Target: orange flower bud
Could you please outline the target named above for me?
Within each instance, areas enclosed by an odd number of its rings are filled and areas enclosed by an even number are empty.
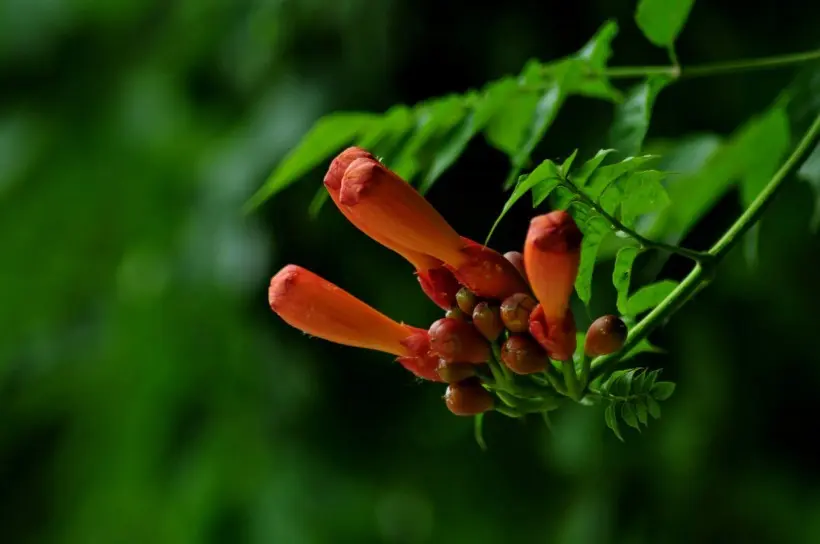
[[[491,410],[494,405],[494,397],[487,390],[482,387],[480,382],[475,378],[449,385],[444,397],[447,407],[453,414],[461,416],[467,416],[476,415]]]
[[[545,315],[542,305],[538,304],[530,315],[529,326],[530,333],[535,339],[546,351],[550,358],[560,361],[571,361],[575,351],[577,342],[576,333],[576,327],[571,310],[568,307],[563,316],[556,318],[550,318]]]
[[[502,320],[507,329],[516,333],[522,333],[529,330],[529,318],[532,311],[538,303],[529,295],[525,293],[516,293],[503,300],[500,310]]]
[[[465,246],[460,250],[459,261],[444,261],[453,272],[457,280],[477,295],[481,297],[501,300],[512,294],[520,292],[527,292],[529,288],[523,276],[518,272],[513,264],[496,251],[475,242],[467,238],[462,237]]]
[[[340,205],[347,207],[353,222],[370,232],[374,232],[400,246],[422,254],[430,255],[446,263],[460,263],[463,259],[460,254],[463,243],[460,237],[423,196],[394,173],[373,158],[358,158],[349,165],[343,176],[339,196]]]
[[[619,351],[623,346],[626,340],[628,330],[625,324],[619,317],[612,315],[606,315],[595,320],[590,326],[586,335],[584,349],[586,355],[593,357],[610,354]]]
[[[487,302],[481,302],[474,307],[472,318],[473,326],[488,340],[492,342],[496,340],[504,330],[504,325],[502,321],[498,307],[492,306]]]
[[[412,250],[390,238],[385,230],[366,222],[360,220],[352,214],[349,208],[340,202],[340,195],[344,173],[356,159],[365,159],[378,162],[370,153],[359,147],[350,147],[341,153],[332,161],[324,180],[324,184],[337,207],[350,222],[375,241],[399,254],[414,266],[422,290],[433,302],[446,311],[455,304],[455,294],[460,287],[452,272],[443,266],[441,261],[425,253]]]
[[[571,216],[563,211],[555,211],[548,214],[536,217],[531,221],[524,248],[524,262],[528,279],[547,319],[561,318],[567,310],[577,274],[580,257],[581,233]]]
[[[437,368],[437,373],[440,379],[447,383],[456,383],[467,379],[471,377],[475,376],[475,365],[462,363],[447,363],[443,361],[440,361]]]
[[[522,277],[526,279],[526,273],[524,265],[523,254],[517,251],[509,251],[503,255],[516,269],[520,273]]]
[[[473,326],[467,322],[451,318],[442,318],[433,323],[429,330],[430,345],[433,352],[446,362],[451,363],[473,363],[477,364],[486,362],[489,358],[490,354],[489,344]]]
[[[272,310],[290,325],[308,334],[340,344],[380,351],[399,356],[399,362],[418,376],[431,380],[440,381],[435,371],[439,359],[431,354],[427,331],[397,323],[330,282],[303,268],[295,265],[288,265],[279,271],[271,280],[269,290],[269,303]]]
[[[525,375],[543,371],[548,363],[547,353],[529,336],[521,335],[511,335],[503,345],[501,351],[501,358],[504,364],[511,370],[517,374]]]

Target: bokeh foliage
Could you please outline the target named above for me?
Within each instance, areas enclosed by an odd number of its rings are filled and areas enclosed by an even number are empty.
[[[813,417],[819,380],[814,326],[819,258],[817,237],[806,228],[815,210],[810,185],[792,182],[761,224],[755,268],[736,251],[713,285],[653,340],[667,351],[638,358],[679,384],[660,421],[621,445],[596,413],[579,408],[556,419],[551,436],[537,424],[518,426],[487,417],[488,453],[474,446],[471,422],[448,415],[435,387],[421,387],[383,357],[308,340],[272,317],[264,299],[267,280],[282,264],[295,261],[331,279],[390,315],[415,324],[430,323],[437,310],[421,296],[405,264],[353,230],[328,205],[313,220],[304,212],[319,186],[322,164],[249,217],[240,208],[319,116],[334,111],[378,112],[470,89],[519,71],[531,57],[546,61],[571,55],[608,19],[619,22],[616,64],[663,64],[667,53],[648,44],[632,20],[634,2],[511,3],[226,0],[9,2],[0,3],[0,479],[3,542],[407,542],[551,540],[561,542],[689,542],[694,541],[811,542],[820,539],[820,494]],[[682,81],[658,93],[643,150],[662,156],[658,169],[681,172],[666,188],[674,205],[698,207],[698,214],[671,209],[658,215],[645,232],[703,249],[735,218],[749,186],[799,134],[800,113],[817,100],[816,77],[805,74],[788,134],[772,105],[797,72],[789,70]],[[676,49],[682,65],[812,49],[820,7],[802,2],[780,2],[776,13],[742,4],[700,2],[679,36]],[[460,232],[483,240],[507,196],[499,189],[509,172],[509,157],[476,137],[448,171],[416,170],[438,180],[427,195]],[[571,95],[531,157],[559,163],[577,149],[583,159],[610,145],[611,104]],[[592,285],[591,316],[616,308],[611,269],[618,245],[605,243]],[[504,250],[519,246],[532,204],[523,198],[499,226],[492,243]],[[681,278],[686,263],[641,254],[633,283]],[[711,192],[691,196],[687,180],[702,175]],[[815,160],[803,169],[803,179],[819,184]],[[641,94],[617,83],[624,98]]]

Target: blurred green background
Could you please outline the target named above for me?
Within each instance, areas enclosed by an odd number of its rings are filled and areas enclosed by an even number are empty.
[[[329,205],[312,221],[305,212],[324,172],[319,169],[248,217],[240,207],[319,115],[339,109],[384,110],[391,105],[464,90],[519,70],[527,59],[560,57],[578,49],[607,17],[620,21],[614,65],[664,64],[666,54],[646,43],[631,19],[633,1],[475,3],[464,0],[1,0],[0,11],[0,541],[7,543],[357,543],[476,542],[636,543],[679,542],[820,542],[820,448],[816,444],[820,358],[816,353],[820,246],[807,227],[814,199],[806,186],[792,181],[762,222],[759,265],[750,269],[736,250],[714,283],[654,338],[669,354],[643,356],[639,364],[665,368],[664,377],[679,382],[661,421],[622,444],[605,428],[601,410],[579,408],[558,414],[553,435],[535,420],[521,423],[491,414],[486,423],[487,453],[473,442],[471,419],[452,416],[441,401],[442,386],[417,383],[388,357],[309,339],[277,319],[266,303],[269,276],[290,261],[312,269],[397,319],[424,327],[440,313],[419,291],[406,263],[356,231]],[[697,2],[677,51],[684,65],[816,48],[820,4],[785,0],[759,8],[744,2]],[[660,94],[649,140],[703,133],[725,135],[768,106],[795,73],[791,69],[683,81]],[[507,159],[478,138],[428,196],[462,234],[482,240],[501,206]],[[605,146],[612,107],[576,96],[569,101],[541,147],[546,159]],[[740,211],[737,194],[730,194],[692,231],[685,244],[705,248]],[[500,226],[493,245],[504,251],[520,247],[530,211],[523,205]],[[593,314],[612,310],[610,271],[604,264],[596,279]],[[680,279],[688,264],[672,258],[661,274]]]

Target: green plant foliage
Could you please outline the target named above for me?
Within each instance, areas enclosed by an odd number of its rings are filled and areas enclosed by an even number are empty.
[[[581,227],[584,236],[582,242],[579,268],[575,284],[576,293],[583,302],[588,305],[592,295],[592,281],[598,249],[607,234],[611,233],[610,225],[599,215],[592,215]]]
[[[629,288],[631,280],[632,266],[640,251],[639,248],[632,246],[621,248],[617,254],[613,271],[613,284],[617,293],[617,308],[620,313],[626,315],[628,306]]]
[[[815,233],[820,225],[820,144],[818,144],[812,153],[797,172],[798,178],[807,183],[811,186],[815,193],[815,198],[814,211],[811,220],[811,229]]]
[[[654,75],[628,91],[623,101],[617,105],[613,122],[610,132],[610,141],[611,145],[625,155],[635,155],[639,153],[648,130],[652,111],[656,99],[661,90],[672,81],[668,76]]]
[[[285,188],[322,162],[329,156],[338,151],[345,145],[353,141],[355,137],[371,129],[378,119],[375,115],[364,113],[334,113],[320,119],[303,138],[300,144],[287,155],[276,168],[262,187],[252,198],[248,204],[249,208],[255,207]]]
[[[640,431],[642,426],[648,426],[649,416],[655,419],[660,419],[660,407],[658,403],[668,399],[674,393],[675,383],[666,381],[657,381],[660,374],[660,370],[649,371],[643,367],[615,372],[593,393],[599,401],[606,403],[604,415],[606,424],[620,440],[624,441],[619,424],[619,418],[630,427]]]
[[[642,32],[652,43],[660,47],[668,47],[672,45],[683,28],[694,3],[694,0],[640,0],[635,15],[635,19]]]
[[[655,307],[667,297],[677,286],[677,282],[670,280],[663,280],[658,282],[644,286],[639,289],[632,295],[628,299],[624,314],[630,316],[636,316]]]

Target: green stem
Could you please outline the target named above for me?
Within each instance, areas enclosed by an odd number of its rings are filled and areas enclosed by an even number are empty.
[[[609,355],[596,358],[592,363],[592,379],[607,373],[619,362],[620,354],[626,353],[640,341],[661,324],[690,299],[711,279],[711,273],[713,269],[739,241],[743,235],[756,223],[778,192],[787,176],[800,162],[820,134],[820,115],[818,115],[791,154],[748,208],[713,246],[708,252],[713,261],[706,264],[699,263],[669,295],[631,330],[621,351]]]
[[[604,70],[601,74],[609,78],[641,78],[653,75],[666,75],[676,78],[690,78],[754,70],[760,70],[787,66],[820,59],[820,49],[811,51],[775,56],[724,62],[711,63],[686,67],[682,67],[674,65],[668,66],[638,66],[614,67]]]
[[[567,390],[571,399],[577,402],[581,400],[581,389],[575,369],[574,362],[571,360],[568,361],[564,361],[561,366],[562,371]]]
[[[775,174],[766,186],[745,211],[708,252],[719,262],[737,242],[740,237],[744,234],[756,223],[781,187],[785,178],[797,165],[805,154],[811,147],[814,141],[820,132],[820,115],[818,115],[791,155]]]
[[[587,195],[568,178],[563,178],[562,182],[565,187],[576,195],[580,201],[592,208],[614,227],[618,230],[623,232],[635,240],[645,248],[650,248],[680,255],[698,262],[702,262],[710,258],[708,254],[648,239],[626,226],[620,221],[605,210],[596,202]]]
[[[580,379],[581,385],[581,391],[585,390],[589,382],[590,375],[591,369],[591,364],[592,358],[583,353],[582,358],[582,367]]]

